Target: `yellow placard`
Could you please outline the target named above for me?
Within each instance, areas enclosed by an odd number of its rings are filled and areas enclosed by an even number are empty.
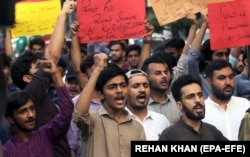
[[[52,34],[53,31],[57,20],[58,15],[61,9],[61,7],[60,0],[49,0],[47,1],[27,2],[16,3],[15,19],[15,26],[11,29],[12,37],[16,37],[34,35],[45,35]]]

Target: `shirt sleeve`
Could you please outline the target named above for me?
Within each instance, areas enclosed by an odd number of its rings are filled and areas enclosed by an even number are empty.
[[[47,91],[49,87],[51,79],[51,75],[48,73],[42,72],[44,71],[40,69],[33,75],[32,80],[29,84],[28,82],[27,86],[24,89],[31,97],[34,103],[36,104],[43,100],[45,96],[46,94],[47,96]]]
[[[74,109],[72,118],[74,123],[76,123],[76,124],[78,128],[82,133],[82,135],[87,135],[90,128],[89,129],[91,118],[90,113],[88,113],[84,115],[80,114],[76,109],[75,107]]]
[[[67,132],[69,128],[72,116],[73,109],[74,107],[73,103],[65,86],[60,86],[62,87],[56,87],[56,89],[58,97],[58,104],[60,108],[59,113],[55,116],[51,122],[44,126],[47,128],[48,133],[51,139],[55,140],[56,141],[64,135],[66,135]]]
[[[198,77],[200,73],[199,71],[199,67],[200,55],[199,56],[200,52],[196,52],[192,47],[192,46],[189,47],[188,56],[188,61],[187,65],[188,63],[187,68],[188,68],[187,70],[188,74],[190,74]]]

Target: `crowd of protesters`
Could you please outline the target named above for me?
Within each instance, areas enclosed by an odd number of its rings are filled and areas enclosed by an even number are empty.
[[[28,48],[18,57],[14,56],[11,44],[11,34],[10,29],[6,27],[5,46],[5,52],[1,52],[0,60],[1,70],[0,76],[1,90],[1,103],[5,104],[1,110],[0,135],[2,147],[0,152],[0,156],[9,157],[27,156],[66,157],[116,157],[120,156],[131,157],[131,141],[225,141],[250,140],[250,125],[248,121],[250,113],[250,85],[247,52],[249,46],[235,47],[215,50],[211,49],[210,39],[203,40],[204,36],[209,24],[206,10],[200,12],[202,22],[198,32],[198,26],[197,17],[193,14],[187,13],[186,17],[190,24],[188,38],[173,37],[161,42],[164,47],[152,50],[154,27],[149,21],[145,19],[145,30],[146,34],[143,38],[143,45],[131,44],[128,39],[111,41],[104,41],[96,44],[95,52],[88,52],[86,43],[82,43],[78,40],[79,22],[73,21],[70,26],[70,40],[65,40],[65,28],[66,20],[76,8],[76,1],[66,0],[58,17],[54,31],[47,46],[42,38],[30,39]]]

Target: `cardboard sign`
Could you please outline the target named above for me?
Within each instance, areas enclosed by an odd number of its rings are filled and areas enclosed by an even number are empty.
[[[80,25],[80,29],[78,35],[81,43],[99,42],[124,39],[140,37],[144,36],[146,34],[145,29],[145,21],[146,17],[145,12],[145,0],[128,0],[124,1],[116,0],[77,0],[77,20]]]
[[[13,38],[22,36],[35,35],[41,35],[52,34],[61,8],[60,0],[51,0],[47,1],[38,1],[30,2],[32,1],[26,2],[21,2],[16,4],[16,22],[15,26],[11,29],[12,36]]]
[[[211,49],[216,50],[216,49],[229,48],[238,46],[242,46],[249,45],[250,43],[250,1],[246,0],[236,0],[238,1],[226,2],[222,3],[208,4],[208,15],[210,33],[211,43]]]
[[[214,3],[222,2],[227,1],[231,1],[229,0],[150,0],[154,12],[160,26],[162,26],[171,23],[180,19],[186,16],[188,12],[189,13],[197,13],[205,9],[207,4]]]

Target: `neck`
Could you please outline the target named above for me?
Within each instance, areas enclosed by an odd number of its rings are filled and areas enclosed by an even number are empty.
[[[113,63],[120,67],[121,69],[124,63],[123,59],[122,61],[121,59],[120,61],[114,62]]]
[[[150,97],[155,101],[160,103],[164,102],[167,97],[167,96],[166,92],[160,92],[151,90],[151,92]]]
[[[198,121],[192,120],[188,118],[183,114],[183,116],[181,117],[184,122],[188,125],[192,127],[195,131],[199,132],[201,124],[201,121]]]
[[[210,96],[211,100],[212,100],[220,106],[220,108],[223,108],[221,109],[226,110],[228,102],[230,101],[230,99],[228,100],[223,100],[219,99],[213,95]]]
[[[32,132],[31,131],[27,132],[19,130],[16,130],[15,135],[16,136],[22,139],[24,142],[28,142]]]
[[[122,109],[116,109],[112,108],[106,104],[104,103],[103,102],[103,106],[107,112],[108,112],[111,117],[115,119],[118,123],[123,122],[126,118],[126,116],[124,112],[124,108]]]
[[[132,108],[129,104],[128,107],[128,109],[135,115],[139,118],[142,123],[143,121],[147,115],[147,111],[148,113],[147,107],[144,108],[139,110],[137,109]]]

